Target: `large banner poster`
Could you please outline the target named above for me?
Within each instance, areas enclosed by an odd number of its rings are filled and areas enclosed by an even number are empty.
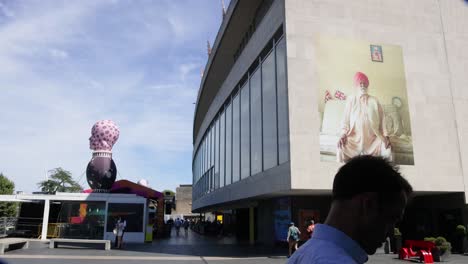
[[[275,238],[276,241],[285,241],[287,240],[287,236],[289,225],[291,221],[291,202],[290,198],[278,198],[275,202],[274,216]]]
[[[387,157],[395,163],[402,165],[414,165],[411,127],[402,50],[400,46],[322,36],[318,36],[316,46],[319,83],[318,109],[321,120],[320,135],[320,152],[322,161],[344,162],[357,155],[375,155]]]

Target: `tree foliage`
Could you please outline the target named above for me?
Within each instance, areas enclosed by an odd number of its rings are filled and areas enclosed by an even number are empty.
[[[163,194],[166,195],[166,193],[170,195],[170,196],[174,196],[175,194],[175,192],[171,190],[167,189],[165,190],[163,190]]]
[[[54,193],[57,192],[80,192],[84,189],[77,182],[73,180],[71,173],[61,168],[57,168],[53,170],[48,180],[39,182],[38,185],[42,192]]]
[[[0,217],[15,217],[17,213],[17,204],[13,202],[0,202]],[[4,194],[9,195],[13,194],[15,186],[14,182],[10,180],[5,176],[1,173],[0,174],[0,194]]]

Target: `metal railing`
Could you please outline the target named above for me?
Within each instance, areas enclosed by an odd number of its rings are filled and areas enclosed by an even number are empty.
[[[7,236],[7,232],[10,230],[14,230],[16,226],[17,220],[17,218],[15,217],[3,217],[1,218],[0,219],[0,235]]]
[[[38,237],[37,230],[39,226],[42,222],[42,218],[15,217],[0,217],[0,236],[31,237]]]
[[[104,223],[84,224],[56,223],[49,223],[47,227],[47,238],[74,238],[97,239],[102,239],[104,232]],[[18,237],[41,238],[42,232],[42,218],[14,217],[0,217],[0,237]]]

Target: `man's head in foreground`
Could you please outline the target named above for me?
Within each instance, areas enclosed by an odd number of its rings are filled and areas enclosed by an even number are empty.
[[[412,188],[408,181],[402,177],[398,170],[394,165],[384,158],[364,155],[352,159],[340,168],[335,177],[333,184],[333,200],[330,212],[325,223],[342,231],[358,243],[369,254],[374,254],[376,249],[380,247],[390,232],[393,232],[394,225],[402,218],[408,199],[412,193]]]

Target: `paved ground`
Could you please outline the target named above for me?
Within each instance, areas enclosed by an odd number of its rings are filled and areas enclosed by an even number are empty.
[[[286,263],[287,260],[285,256],[288,251],[284,248],[272,248],[244,245],[239,245],[234,239],[226,238],[207,238],[191,232],[187,235],[173,236],[169,239],[159,240],[149,244],[126,244],[123,250],[114,249],[110,251],[103,250],[103,246],[97,246],[93,248],[77,247],[62,247],[55,249],[48,249],[48,243],[31,242],[29,249],[21,249],[9,251],[0,258],[10,264],[89,264],[93,263],[102,264],[140,264],[159,263],[177,264],[181,263],[206,264],[231,264],[235,263],[248,264]],[[412,263],[395,259],[395,255],[376,254],[370,258],[369,263]],[[452,255],[448,263],[459,264],[468,263],[468,256]]]

